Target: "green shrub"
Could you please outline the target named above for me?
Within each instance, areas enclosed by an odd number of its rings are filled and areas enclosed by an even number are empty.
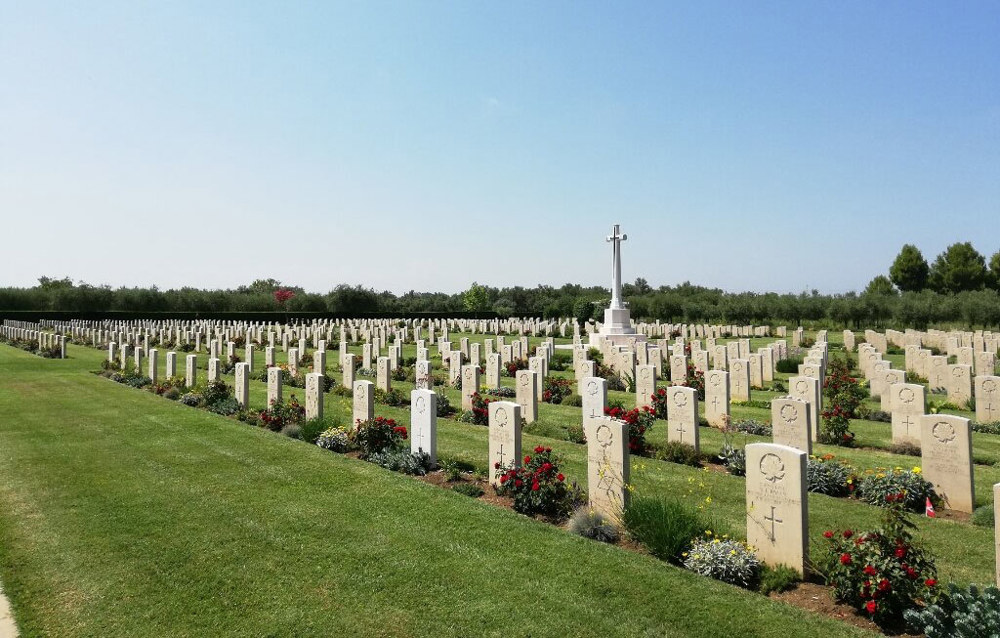
[[[439,465],[445,476],[447,481],[450,482],[458,481],[462,478],[463,470],[463,465],[461,462],[452,460],[440,460]]]
[[[391,388],[388,392],[383,390],[380,388],[376,388],[374,398],[375,402],[394,407],[399,407],[404,405],[407,401],[402,392],[402,391],[397,388]]]
[[[574,443],[581,444],[586,443],[586,437],[582,426],[578,425],[572,425],[567,428],[567,436],[568,440]]]
[[[773,431],[771,425],[752,419],[742,419],[731,424],[729,427],[733,431],[751,435],[764,436],[772,436]]]
[[[855,481],[857,497],[875,506],[886,507],[888,502],[887,496],[901,493],[905,495],[904,504],[909,511],[924,512],[926,500],[930,498],[933,503],[939,503],[940,499],[933,490],[933,485],[922,477],[918,468],[911,470],[877,468],[873,470],[866,470],[865,474]]]
[[[911,530],[916,526],[907,519],[904,493],[898,493],[885,496],[885,510],[882,524],[877,530],[860,532],[849,530],[841,532],[828,531],[823,534],[829,543],[820,561],[821,568],[829,584],[833,586],[836,599],[853,607],[870,618],[881,627],[896,627],[900,625],[905,611],[916,607],[918,601],[933,599],[937,592],[936,570],[932,556],[913,541]]]
[[[234,397],[227,396],[208,404],[206,407],[211,412],[225,416],[231,416],[236,414],[240,409],[239,404]]]
[[[407,451],[389,449],[371,454],[367,457],[368,461],[387,469],[410,475],[425,476],[432,466],[429,455],[423,452],[411,453]]]
[[[366,458],[373,454],[396,450],[401,447],[402,443],[407,437],[407,429],[403,426],[399,426],[394,419],[378,416],[366,421],[357,423],[355,427],[350,433],[351,443],[359,449],[361,458]]]
[[[445,418],[450,416],[457,411],[448,398],[444,393],[438,393],[436,403],[436,413],[438,417]]]
[[[984,505],[975,509],[971,518],[973,524],[978,526],[991,528],[995,526],[995,520],[994,507],[991,505]]]
[[[786,359],[779,360],[776,365],[776,370],[781,373],[792,374],[797,374],[798,370],[798,366],[804,362],[804,357],[790,357]]]
[[[797,571],[784,565],[780,565],[776,567],[764,566],[760,575],[760,581],[758,589],[762,594],[766,595],[772,592],[780,593],[794,588],[801,578]]]
[[[731,474],[735,476],[745,476],[746,470],[746,466],[745,449],[736,447],[730,442],[726,441],[720,450],[718,458]]]
[[[452,490],[461,494],[475,498],[477,498],[483,495],[484,491],[477,483],[467,482],[463,482],[457,484],[452,487]]]
[[[315,442],[316,446],[339,453],[347,452],[350,448],[349,432],[345,428],[335,426],[328,429],[319,434]]]
[[[809,457],[807,467],[807,483],[808,491],[833,496],[847,496],[850,492],[851,485],[850,480],[854,474],[854,469],[845,463],[829,455],[822,457]]]
[[[974,421],[970,423],[972,431],[980,433],[991,434],[1000,434],[1000,422],[980,423]]]
[[[947,592],[934,603],[922,609],[907,610],[904,614],[906,620],[915,631],[925,634],[929,638],[969,638],[994,637],[1000,635],[1000,592],[994,584],[981,589],[975,585],[970,585],[965,590],[950,582]]]
[[[888,449],[891,453],[899,455],[905,455],[919,457],[921,456],[921,448],[917,445],[910,442],[904,442],[892,443]]]
[[[301,438],[305,441],[311,444],[315,444],[322,433],[332,428],[339,428],[342,424],[341,418],[324,416],[323,418],[316,418],[306,421],[301,424]]]
[[[685,553],[682,563],[685,568],[720,581],[746,588],[754,588],[760,579],[761,562],[754,553],[744,542],[735,540],[711,536],[695,539],[692,543],[690,549]]]
[[[569,512],[573,503],[573,496],[565,481],[565,477],[559,470],[560,459],[553,455],[551,448],[539,446],[534,449],[533,453],[525,456],[521,468],[513,461],[507,466],[501,466],[498,462],[494,469],[501,485],[497,489],[498,494],[512,497],[514,510],[525,515],[563,516]]]
[[[620,532],[616,524],[602,514],[588,507],[584,507],[576,511],[569,521],[569,531],[584,537],[607,543],[616,543],[620,538]]]
[[[171,400],[176,401],[180,398],[181,394],[181,390],[175,387],[171,387],[164,391],[162,395],[165,398]]]
[[[702,467],[703,455],[698,452],[693,446],[676,441],[669,441],[662,445],[656,447],[654,457],[658,460],[695,467]]]
[[[562,399],[562,405],[574,407],[582,407],[582,396],[578,394],[571,394]]]
[[[653,556],[676,564],[680,561],[682,553],[688,549],[694,538],[704,532],[706,526],[702,518],[694,507],[678,500],[643,497],[635,497],[624,510],[622,517],[622,524],[630,537],[644,546]]]
[[[290,438],[297,439],[301,439],[301,425],[294,423],[289,423],[282,427],[281,434]]]

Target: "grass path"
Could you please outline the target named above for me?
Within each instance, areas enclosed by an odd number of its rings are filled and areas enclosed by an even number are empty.
[[[73,360],[48,361],[0,346],[0,571],[23,636],[510,636],[821,636],[864,635],[855,629],[668,566],[654,559],[581,539],[563,531],[385,470],[88,375],[94,364],[86,349],[72,347]],[[486,442],[484,429],[448,422],[442,427],[443,452],[460,457]]]

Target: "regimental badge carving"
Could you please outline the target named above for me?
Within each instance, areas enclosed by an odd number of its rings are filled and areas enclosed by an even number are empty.
[[[498,428],[502,428],[506,427],[509,419],[506,409],[502,408],[498,408],[495,414],[495,422]]]
[[[589,395],[593,396],[597,394],[599,389],[597,381],[590,381],[587,386]]]
[[[610,427],[603,422],[597,429],[595,434],[598,442],[601,447],[606,448],[612,444],[614,439],[614,434]]]
[[[900,401],[907,404],[912,403],[915,399],[915,392],[911,388],[905,387],[899,391],[898,397]]]
[[[415,403],[416,411],[422,415],[426,410],[426,399],[422,396],[418,396]]]
[[[761,459],[759,467],[764,479],[773,484],[782,480],[785,476],[785,466],[780,457],[773,453],[766,453]]]
[[[784,404],[780,410],[780,417],[788,424],[795,422],[798,418],[798,409],[793,404]]]
[[[678,391],[673,393],[673,401],[674,405],[680,408],[685,407],[688,403],[688,399],[687,395],[683,392]]]
[[[948,444],[956,438],[957,434],[953,425],[947,422],[937,422],[932,428],[932,434],[941,444]]]

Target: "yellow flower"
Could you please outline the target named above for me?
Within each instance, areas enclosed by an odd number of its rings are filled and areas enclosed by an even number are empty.
[[[688,555],[688,553],[687,552],[683,552],[682,555],[682,557],[687,557]]]
[[[876,477],[882,479],[880,478],[885,478],[885,473],[881,473],[881,472],[876,475]]]
[[[916,474],[920,474],[921,473],[921,469],[919,466],[915,466],[912,471],[912,472]]]
[[[713,497],[709,496],[705,498],[705,502],[708,504],[711,504],[712,502],[712,498]]]
[[[736,550],[734,549],[730,551],[730,555],[736,555]]]
[[[710,530],[705,530],[705,534],[708,536],[712,536],[712,531]]]

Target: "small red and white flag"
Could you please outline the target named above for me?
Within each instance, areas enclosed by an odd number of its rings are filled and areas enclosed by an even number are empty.
[[[936,517],[936,513],[934,507],[928,496],[925,505],[925,512],[926,516],[932,518]]]

